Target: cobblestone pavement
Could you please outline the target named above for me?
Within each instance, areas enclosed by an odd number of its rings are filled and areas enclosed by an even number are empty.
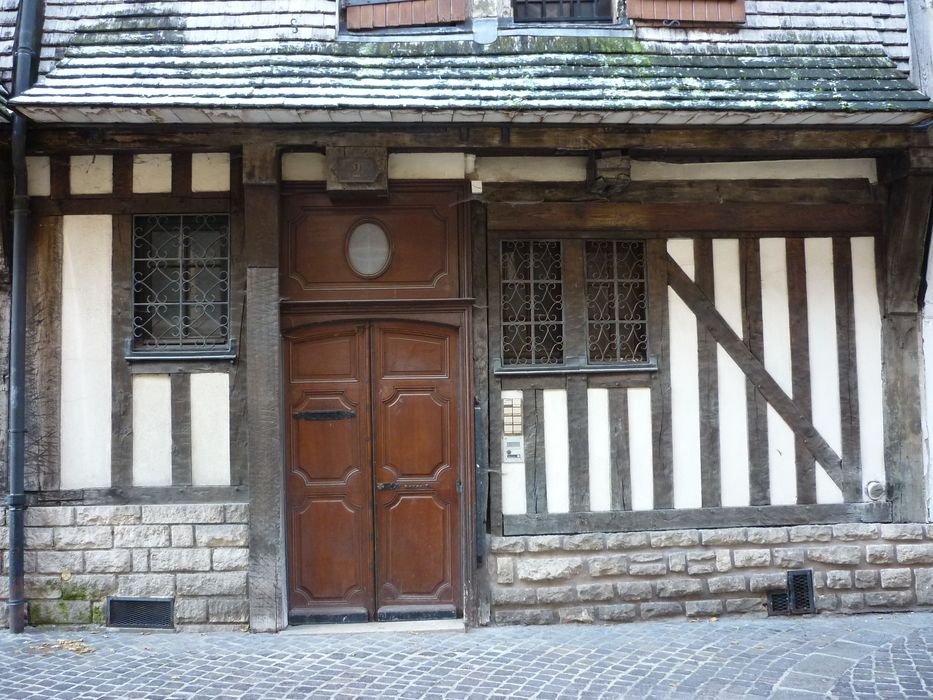
[[[227,632],[173,634],[54,629],[15,636],[0,630],[0,698],[206,698],[424,698],[444,700],[463,698],[620,698],[759,697],[788,698],[825,697],[933,697],[933,613],[898,614],[786,619],[739,619],[701,622],[639,623],[601,627],[567,626],[480,629],[466,633],[393,633],[346,635],[255,635]]]

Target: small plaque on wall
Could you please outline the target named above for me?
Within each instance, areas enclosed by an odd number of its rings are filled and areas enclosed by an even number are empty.
[[[327,166],[327,191],[333,196],[351,195],[355,193],[372,196],[387,196],[387,150],[378,148],[346,147],[331,147],[326,150]]]

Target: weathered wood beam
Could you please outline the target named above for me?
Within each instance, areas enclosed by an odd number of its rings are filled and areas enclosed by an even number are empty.
[[[795,154],[848,155],[869,155],[902,150],[911,145],[924,145],[924,135],[913,133],[907,128],[897,129],[701,128],[685,129],[637,127],[576,126],[572,127],[514,126],[411,126],[403,128],[363,124],[336,128],[304,125],[275,127],[268,125],[252,127],[235,126],[206,128],[180,125],[168,131],[163,125],[151,127],[40,128],[30,134],[31,155],[73,151],[78,143],[82,152],[96,153],[127,149],[135,150],[216,149],[271,141],[282,147],[319,149],[331,146],[360,146],[424,150],[426,143],[433,149],[456,148],[526,150],[546,152],[585,152],[595,150],[619,150],[642,154],[658,153],[670,157],[680,154],[766,154],[773,157]]]
[[[668,284],[687,305],[709,332],[737,364],[773,408],[784,420],[803,444],[823,466],[830,477],[840,488],[844,488],[844,478],[841,459],[814,427],[810,419],[784,391],[759,360],[740,339],[718,312],[713,304],[668,254],[667,260]]]
[[[894,518],[898,521],[925,521],[927,488],[924,471],[921,407],[921,389],[922,385],[920,291],[929,236],[933,201],[933,174],[911,174],[891,183],[889,210],[884,235],[882,348],[884,372],[885,430],[885,462],[889,495],[894,505]]]
[[[785,526],[848,522],[891,522],[891,506],[887,502],[842,504],[734,507],[640,511],[613,511],[578,513],[511,515],[505,516],[504,535],[572,534],[586,532],[607,532],[694,528],[755,527]]]
[[[851,234],[858,233],[872,235],[881,228],[882,208],[877,204],[802,204],[790,207],[784,204],[755,203],[711,204],[704,205],[675,203],[653,204],[600,202],[550,203],[489,204],[489,228],[505,230],[572,231],[579,232],[597,230],[624,231],[646,231],[654,233],[695,233],[706,232],[720,235],[732,233],[751,234],[797,232]]]
[[[84,505],[158,504],[221,503],[237,503],[246,501],[246,486],[188,486],[186,487],[136,487],[100,489],[65,490],[51,490],[28,493],[29,506]]]

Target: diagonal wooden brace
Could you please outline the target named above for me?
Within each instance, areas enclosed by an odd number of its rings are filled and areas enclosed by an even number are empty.
[[[816,429],[809,418],[802,413],[797,405],[780,386],[761,362],[735,333],[701,289],[697,286],[668,254],[666,258],[669,285],[686,304],[712,336],[734,361],[767,401],[801,440],[837,486],[845,492],[845,475],[841,459]]]

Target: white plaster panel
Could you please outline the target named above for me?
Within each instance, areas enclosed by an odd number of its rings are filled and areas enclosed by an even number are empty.
[[[61,489],[100,488],[111,486],[111,372],[112,358],[111,303],[112,217],[108,215],[63,216],[61,354],[61,403],[60,407]]]
[[[842,453],[841,417],[835,296],[834,287],[833,245],[831,238],[808,238],[805,242],[805,250],[811,398],[813,425],[838,455]],[[830,478],[823,467],[817,463],[816,470],[816,494],[818,503],[839,503],[844,501],[842,492]]]
[[[590,511],[607,511],[611,509],[611,462],[609,401],[607,389],[587,389],[589,484]]]
[[[581,182],[587,179],[587,158],[575,156],[556,156],[554,157],[476,157],[474,173],[466,173],[473,179],[489,182]]]
[[[672,163],[648,161],[631,161],[631,179],[637,181],[666,180],[705,180],[796,179],[865,179],[872,183],[877,182],[876,160],[869,158],[855,159],[828,159],[694,163]]]
[[[717,346],[717,368],[719,415],[720,480],[722,506],[746,506],[750,504],[750,496],[746,380],[744,373],[721,346]],[[742,323],[743,318],[738,239],[715,239],[713,243],[714,287],[714,302],[717,309],[735,333],[741,338],[743,334]]]
[[[136,154],[133,158],[133,173],[132,192],[137,193],[170,193],[172,189],[172,159],[171,154]]]
[[[168,374],[138,374],[133,377],[132,387],[133,395],[133,485],[143,487],[170,486],[172,482],[172,414],[171,381]]]
[[[667,252],[692,281],[695,279],[695,264],[694,241],[691,239],[671,239],[667,241]]]
[[[192,192],[224,192],[230,190],[230,155],[226,153],[193,153],[191,167],[192,175]]]
[[[502,513],[507,515],[516,514],[526,514],[527,508],[525,474],[525,462],[502,462],[501,470]],[[521,391],[503,391],[501,395],[502,399],[522,400],[523,396]],[[502,451],[501,446],[495,445],[491,449]]]
[[[876,278],[875,255],[875,240],[870,237],[858,237],[851,240],[853,279],[853,301],[857,367],[860,447],[863,486],[873,479],[884,483],[886,478],[884,458],[884,419],[883,415],[881,315]]]
[[[50,196],[51,192],[50,175],[50,158],[46,156],[31,156],[26,158],[27,164],[27,182],[28,192],[30,196]]]
[[[109,194],[113,192],[113,157],[109,155],[84,155],[70,157],[70,194],[84,195]]]
[[[651,388],[629,388],[627,392],[629,450],[629,467],[632,503],[631,510],[651,510],[653,506],[653,466]]]
[[[695,316],[675,292],[668,288],[670,339],[670,368],[671,386],[673,462],[673,500],[675,508],[693,508],[702,506],[699,419],[700,415],[698,378],[699,374],[697,321]],[[692,281],[695,276],[694,240],[690,239],[672,239],[667,242],[668,253]]]
[[[190,376],[192,484],[196,486],[209,485],[229,485],[231,480],[230,469],[230,418],[229,375],[225,373],[195,373]]]
[[[393,179],[464,179],[466,174],[466,154],[462,153],[393,153],[388,156],[388,178]]]
[[[545,443],[545,467],[548,513],[569,513],[569,441],[566,390],[543,390]]]
[[[788,289],[785,238],[760,240],[760,257],[764,354],[764,363],[768,372],[787,394],[792,397],[792,377]],[[767,412],[770,491],[770,502],[774,505],[795,504],[797,499],[795,441],[793,432],[769,404]]]
[[[282,181],[326,181],[326,156],[321,153],[310,153],[290,152],[282,155]]]

